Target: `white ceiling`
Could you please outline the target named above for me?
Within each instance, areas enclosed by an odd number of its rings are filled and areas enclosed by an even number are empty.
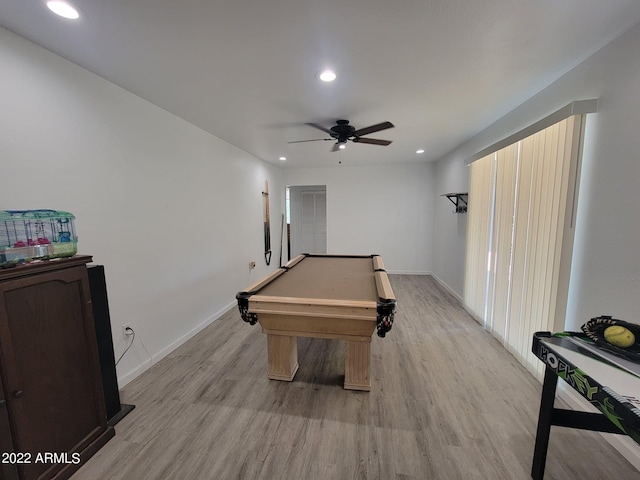
[[[81,13],[81,19],[75,22],[59,18],[44,8],[45,0],[0,0],[0,25],[52,51],[262,159],[286,167],[354,165],[388,164],[436,160],[504,115],[629,28],[640,21],[640,0],[165,0],[71,0]],[[329,127],[343,117],[359,128],[389,120],[395,128],[368,136],[394,141],[389,147],[350,143],[344,152],[330,153],[332,142],[286,143],[290,141],[326,137],[323,133],[304,124],[311,121]],[[339,77],[332,85],[319,82],[315,75],[326,66],[334,68]],[[417,148],[425,148],[426,154],[416,155]],[[277,159],[284,154],[286,163]]]

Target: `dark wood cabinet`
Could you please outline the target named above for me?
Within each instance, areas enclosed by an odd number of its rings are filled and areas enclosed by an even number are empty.
[[[67,478],[114,435],[113,428],[107,426],[86,264],[92,260],[90,256],[77,256],[70,258],[17,267],[0,271],[0,376],[4,389],[5,408],[0,407],[0,450],[11,448],[13,452],[26,455],[31,463],[17,464],[18,478],[22,480]],[[15,471],[0,469],[2,478],[15,478]],[[2,421],[8,419],[11,435],[5,435]]]
[[[14,453],[11,432],[7,410],[7,404],[2,382],[0,382],[0,455]],[[18,480],[17,466],[10,463],[4,463],[0,458],[0,480]]]

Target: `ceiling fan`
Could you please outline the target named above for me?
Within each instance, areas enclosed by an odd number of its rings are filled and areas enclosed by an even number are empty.
[[[356,130],[352,125],[350,125],[348,120],[337,120],[335,125],[328,129],[315,123],[307,123],[305,124],[329,134],[331,138],[326,138],[286,142],[289,143],[299,143],[317,141],[336,141],[331,151],[333,152],[337,151],[341,148],[349,141],[357,143],[365,143],[374,145],[387,146],[393,141],[363,137],[366,135],[395,127],[391,122],[384,122],[374,125]]]

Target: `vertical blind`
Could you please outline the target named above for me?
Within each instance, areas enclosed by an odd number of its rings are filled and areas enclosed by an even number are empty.
[[[468,214],[467,252],[464,299],[469,310],[528,369],[541,378],[543,366],[529,350],[533,333],[540,330],[563,331],[573,238],[572,222],[581,147],[584,115],[573,115],[524,139],[471,163]]]

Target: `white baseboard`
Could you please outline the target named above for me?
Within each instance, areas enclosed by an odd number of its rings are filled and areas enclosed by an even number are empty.
[[[630,437],[623,435],[608,434],[610,435],[603,435],[606,440],[626,459],[638,470],[640,471],[640,447]]]
[[[601,433],[601,436],[611,445],[628,461],[640,472],[640,446],[628,436],[624,435],[609,434]],[[557,396],[566,402],[571,409],[593,412],[599,412],[596,408],[591,405],[585,400],[574,390],[563,382],[558,382],[557,392]]]
[[[145,371],[150,368],[153,364],[152,358],[150,358],[133,369],[117,378],[118,384],[119,389],[123,387],[130,382],[136,378]]]
[[[425,271],[416,271],[396,270],[386,270],[388,274],[399,275],[431,275],[431,272]]]
[[[156,363],[186,342],[212,323],[218,319],[237,305],[236,300],[226,306],[185,334],[156,353],[150,353],[151,357],[146,361],[140,364],[128,372],[118,377],[118,387],[122,388]]]
[[[601,433],[602,437],[620,453],[631,464],[640,471],[640,446],[628,436],[624,435],[609,434]],[[563,382],[558,382],[557,392],[557,396],[566,402],[571,409],[594,412],[599,412],[596,408],[591,405],[585,400],[574,390]],[[476,316],[465,304],[461,296],[457,294],[454,290],[435,274],[431,273],[432,276],[437,283],[458,299],[467,312],[482,325],[483,323],[482,319]]]
[[[434,273],[430,273],[430,274],[439,285],[441,286],[457,299],[458,299],[460,303],[464,305],[464,302],[462,297],[455,291],[445,282],[441,279]]]

